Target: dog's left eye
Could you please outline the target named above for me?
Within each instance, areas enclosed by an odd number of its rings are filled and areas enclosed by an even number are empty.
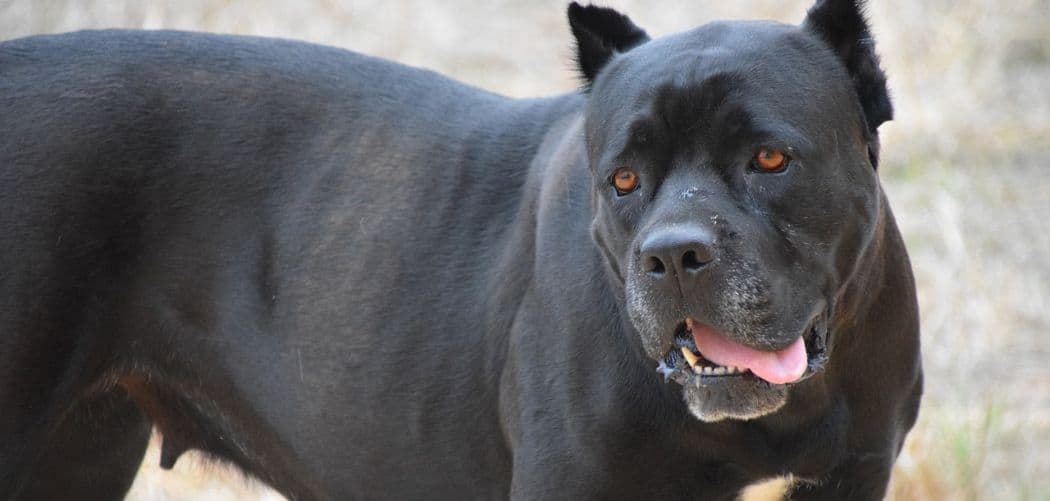
[[[773,149],[763,148],[758,151],[754,157],[753,162],[756,168],[766,172],[780,172],[784,170],[791,159],[781,151]]]
[[[620,168],[613,173],[612,182],[619,196],[625,195],[637,189],[639,185],[639,180],[637,174],[632,170],[628,168]]]

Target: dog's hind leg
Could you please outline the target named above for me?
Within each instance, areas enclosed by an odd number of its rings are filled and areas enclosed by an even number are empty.
[[[105,309],[93,303],[86,305],[66,288],[47,287],[58,280],[35,277],[9,279],[13,274],[0,277],[0,297],[8,300],[7,304],[0,304],[0,499],[119,499],[130,484],[148,442],[149,425],[131,398],[106,375],[115,361],[112,336],[102,336],[97,333],[111,333],[105,322]],[[43,284],[31,288],[28,283]]]
[[[149,422],[123,390],[115,388],[106,393],[80,402],[68,412],[47,439],[39,457],[33,461],[15,498],[19,500],[53,500],[72,499],[105,501],[122,499],[133,481],[147,446],[151,429]]]

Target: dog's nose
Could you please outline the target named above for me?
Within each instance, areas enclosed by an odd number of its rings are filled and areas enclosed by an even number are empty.
[[[715,258],[712,233],[702,227],[678,225],[653,231],[645,238],[640,247],[641,267],[648,275],[657,280],[671,282],[684,279],[705,269]]]

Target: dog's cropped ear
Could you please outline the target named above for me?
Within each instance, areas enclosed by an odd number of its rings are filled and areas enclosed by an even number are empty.
[[[572,32],[577,41],[576,62],[588,88],[605,64],[617,53],[622,53],[644,43],[650,39],[646,32],[638,27],[626,16],[612,9],[590,5],[582,6],[573,1],[568,8],[568,18]]]
[[[879,60],[875,50],[875,45],[864,16],[864,0],[817,0],[816,4],[811,7],[803,24],[803,28],[823,39],[838,55],[848,70],[861,103],[870,132],[874,134],[882,123],[892,119],[893,111],[887,88],[885,75],[879,65]]]

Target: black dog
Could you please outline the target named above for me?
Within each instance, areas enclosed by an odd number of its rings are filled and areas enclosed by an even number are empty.
[[[586,90],[548,99],[512,101],[425,72],[339,50],[286,41],[180,33],[107,31],[24,38],[0,46],[0,498],[112,499],[127,490],[153,424],[164,434],[162,465],[170,467],[187,448],[201,449],[256,476],[292,499],[731,499],[748,483],[788,473],[800,478],[789,495],[805,499],[878,499],[918,407],[921,388],[916,302],[907,256],[877,179],[878,127],[892,112],[867,25],[854,1],[824,0],[814,7],[801,27],[765,22],[716,23],[655,41],[614,10],[572,4],[568,10]]]

